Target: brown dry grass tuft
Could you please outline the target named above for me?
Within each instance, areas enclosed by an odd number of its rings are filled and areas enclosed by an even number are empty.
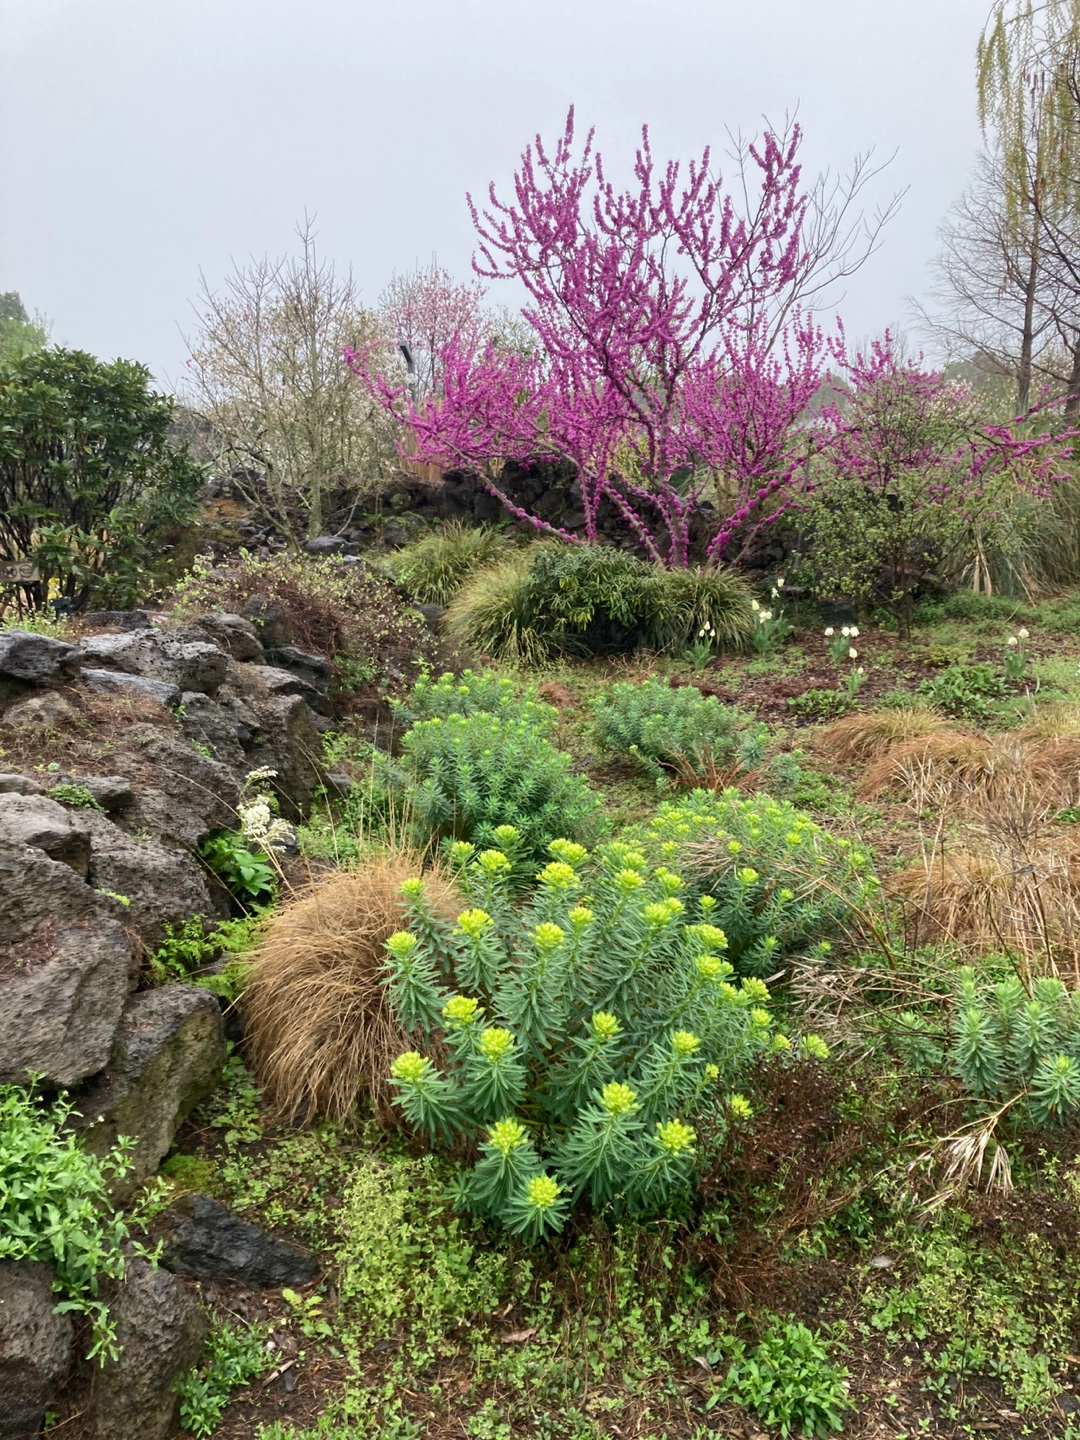
[[[310,1122],[317,1114],[340,1120],[349,1114],[361,1092],[367,1092],[380,1119],[392,1120],[388,1071],[393,1059],[411,1044],[394,1019],[381,980],[385,940],[406,922],[401,883],[421,872],[416,857],[403,849],[365,863],[358,869],[334,872],[275,914],[254,957],[242,1002],[246,1035],[252,1048],[254,1073],[282,1118]],[[450,881],[436,870],[425,875],[427,902],[438,913],[454,919],[464,903]]]
[[[816,739],[815,746],[821,753],[841,763],[869,762],[878,760],[885,753],[898,745],[912,743],[932,736],[964,734],[959,728],[942,719],[936,712],[923,708],[901,708],[859,712],[840,719],[823,730]]]

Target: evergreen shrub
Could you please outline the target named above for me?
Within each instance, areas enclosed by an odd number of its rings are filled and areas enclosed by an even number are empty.
[[[396,718],[408,723],[435,718],[445,719],[451,715],[470,715],[482,712],[496,715],[505,720],[528,719],[539,734],[548,735],[553,731],[558,716],[555,708],[538,700],[536,686],[521,688],[508,679],[487,671],[478,673],[466,668],[458,678],[448,672],[435,679],[423,675],[417,680],[409,697],[394,704]]]
[[[556,837],[565,834],[577,840],[590,840],[597,828],[601,799],[581,777],[571,773],[571,757],[555,747],[545,735],[547,706],[514,717],[480,711],[417,722],[403,737],[401,761],[379,760],[388,792],[404,800],[418,846],[445,840],[466,840],[488,847],[499,825],[513,824],[520,836],[515,856],[515,874],[526,874]]]
[[[1070,991],[1057,977],[1036,977],[1028,990],[1015,974],[997,983],[965,966],[959,972],[952,1022],[951,1058],[957,1074],[975,1097],[988,1102],[1006,1102],[1023,1095],[1026,1114],[1038,1126],[1072,1117],[1080,1107],[1080,989]]]
[[[513,546],[507,534],[485,527],[468,526],[459,521],[451,521],[412,544],[395,551],[389,559],[393,572],[418,603],[446,606],[476,571],[506,556]]]
[[[640,648],[680,653],[706,628],[717,646],[741,644],[751,631],[750,593],[744,581],[729,569],[671,571],[610,547],[543,543],[495,568],[479,572],[450,605],[445,623],[451,636],[492,656],[538,663],[556,656],[631,653]]]
[[[387,985],[400,1026],[446,1058],[438,1063],[414,1049],[399,1056],[390,1071],[408,1122],[435,1147],[468,1143],[480,1156],[456,1187],[460,1206],[530,1240],[560,1229],[579,1200],[610,1215],[657,1215],[685,1202],[693,1188],[697,1160],[695,1119],[722,1131],[749,1108],[731,1088],[756,1057],[791,1045],[773,1026],[766,984],[753,977],[736,986],[716,903],[709,895],[690,905],[680,876],[621,842],[602,846],[593,854],[564,838],[553,843],[530,900],[518,906],[510,886],[517,835],[506,826],[488,851],[455,844],[450,855],[470,904],[449,927],[428,907],[422,880],[405,883],[410,926],[387,940]],[[807,1049],[820,1056],[825,1049],[816,1037],[807,1037]]]
[[[760,794],[745,796],[733,788],[716,793],[699,790],[678,801],[662,804],[641,835],[646,850],[663,863],[679,866],[696,890],[714,899],[728,941],[726,955],[740,973],[770,977],[788,961],[827,953],[833,940],[859,931],[881,888],[866,852],[854,842],[835,836],[791,804]]]
[[[688,685],[674,689],[653,679],[639,684],[621,682],[597,698],[594,706],[595,728],[598,740],[608,750],[631,757],[661,785],[674,777],[683,784],[720,788],[762,763],[769,732],[765,724],[751,721],[732,708]]]

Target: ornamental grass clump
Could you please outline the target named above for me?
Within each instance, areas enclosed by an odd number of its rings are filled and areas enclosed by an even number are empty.
[[[845,838],[835,836],[794,806],[760,794],[748,796],[730,788],[718,794],[700,790],[679,801],[662,804],[641,837],[648,852],[664,863],[678,866],[696,892],[712,899],[727,939],[726,955],[739,973],[772,977],[794,961],[811,961],[824,956],[838,939],[854,944],[878,927],[877,903],[881,888],[865,849]]]
[[[753,978],[736,985],[713,898],[688,903],[681,876],[622,843],[604,845],[593,855],[567,839],[553,842],[530,901],[515,905],[511,886],[514,832],[505,828],[500,849],[455,845],[450,855],[470,904],[452,926],[432,910],[421,879],[403,886],[409,926],[387,940],[386,982],[397,1023],[446,1053],[441,1065],[417,1048],[402,1053],[390,1068],[399,1106],[416,1132],[436,1148],[468,1144],[478,1159],[458,1180],[459,1205],[531,1241],[560,1230],[579,1202],[611,1216],[663,1214],[686,1201],[696,1181],[698,1123],[723,1130],[747,1103],[731,1089],[758,1056],[791,1048],[774,1026],[766,984]],[[820,1055],[822,1042],[807,1036],[807,1047]]]
[[[486,527],[468,526],[459,521],[450,521],[421,539],[394,552],[390,557],[390,565],[398,578],[417,602],[447,606],[475,572],[505,557],[513,548],[513,542],[505,533]]]
[[[753,721],[689,685],[676,688],[651,680],[641,683],[619,683],[597,698],[594,707],[594,729],[601,745],[613,753],[630,757],[661,785],[675,781],[682,785],[722,790],[762,763],[769,734],[766,724]]]

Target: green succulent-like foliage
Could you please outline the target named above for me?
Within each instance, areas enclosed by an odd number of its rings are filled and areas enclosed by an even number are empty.
[[[662,785],[674,776],[685,782],[731,779],[758,766],[763,761],[769,730],[764,724],[749,721],[735,709],[721,705],[715,697],[706,697],[692,685],[676,688],[651,680],[639,684],[619,683],[597,699],[594,708],[596,737],[607,750],[631,757]]]
[[[518,714],[480,711],[465,715],[453,713],[414,724],[403,738],[400,763],[381,761],[390,786],[406,799],[418,843],[464,839],[488,847],[499,825],[512,823],[519,836],[514,858],[516,876],[527,875],[555,837],[565,834],[575,839],[590,839],[595,830],[600,799],[582,778],[571,773],[571,758],[546,739],[552,723],[551,707],[528,702]]]
[[[664,863],[679,866],[693,892],[709,896],[716,904],[728,942],[726,955],[740,974],[772,976],[787,962],[826,953],[835,940],[848,936],[874,907],[881,888],[866,852],[859,845],[830,833],[793,805],[759,794],[747,796],[731,788],[718,793],[695,791],[679,801],[662,804],[640,838],[648,853]]]
[[[1039,1126],[1069,1118],[1080,1109],[1080,990],[1071,991],[1056,977],[1035,978],[1029,991],[1015,975],[995,984],[970,967],[963,967],[959,972],[952,1026],[951,1056],[957,1074],[973,1094],[983,1101],[1003,1102],[1022,1094],[1030,1118]]]
[[[388,940],[387,985],[398,1020],[426,1043],[437,1040],[447,1059],[441,1068],[418,1050],[401,1055],[391,1070],[400,1105],[412,1126],[434,1146],[467,1142],[480,1156],[457,1188],[462,1206],[530,1240],[558,1230],[578,1201],[613,1214],[656,1215],[687,1197],[695,1179],[697,1118],[706,1115],[721,1128],[748,1106],[729,1089],[757,1055],[790,1047],[773,1026],[765,984],[753,978],[736,985],[712,898],[688,905],[681,876],[619,842],[594,852],[564,839],[555,841],[529,901],[518,906],[510,886],[517,835],[505,826],[487,851],[456,844],[449,854],[471,903],[451,927],[428,911],[419,879],[403,887],[411,927]],[[808,1036],[814,1054],[824,1047]]]
[[[423,676],[417,680],[409,697],[395,705],[395,715],[408,723],[435,718],[444,719],[451,715],[469,715],[481,712],[496,715],[505,720],[528,720],[541,735],[551,735],[557,720],[556,708],[538,700],[536,686],[521,688],[506,678],[488,671],[478,673],[466,668],[458,678],[448,671],[436,679]]]

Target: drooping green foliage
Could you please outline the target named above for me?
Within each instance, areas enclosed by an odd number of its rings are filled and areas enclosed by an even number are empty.
[[[570,756],[557,749],[545,735],[547,706],[514,716],[480,711],[466,715],[453,713],[414,724],[403,738],[400,761],[378,760],[388,789],[405,801],[418,845],[434,842],[465,839],[487,847],[500,824],[514,824],[520,837],[516,859],[519,874],[525,876],[559,834],[586,841],[595,834],[600,799],[582,777],[572,774]]]
[[[407,881],[404,892],[411,927],[387,941],[389,995],[401,1026],[445,1047],[443,1066],[417,1051],[402,1054],[391,1069],[402,1109],[416,1131],[437,1147],[465,1139],[479,1147],[479,1160],[458,1184],[459,1204],[530,1240],[561,1229],[572,1206],[581,1201],[610,1214],[658,1214],[685,1200],[694,1185],[696,1132],[690,1120],[703,1115],[722,1130],[747,1104],[730,1089],[756,1056],[790,1046],[773,1028],[766,985],[756,978],[734,986],[717,904],[708,896],[691,906],[681,898],[682,877],[619,842],[603,846],[592,856],[581,846],[557,839],[529,901],[515,905],[510,886],[517,835],[508,827],[495,837],[502,846],[476,854],[474,846],[455,845],[449,855],[471,904],[451,927],[427,909],[422,881]]]
[[[951,1018],[951,1058],[956,1072],[975,1097],[987,1102],[1005,1102],[1022,1095],[1027,1116],[1038,1126],[1072,1117],[1080,1107],[1080,990],[1069,990],[1059,978],[1044,976],[1033,980],[1029,991],[1015,974],[996,984],[967,966],[959,971],[954,1011]]]
[[[513,546],[506,533],[485,527],[468,526],[459,521],[451,521],[412,544],[395,551],[389,559],[395,574],[417,602],[446,606],[476,571],[506,556]]]
[[[641,837],[646,848],[659,859],[682,869],[694,887],[715,900],[728,943],[725,953],[740,973],[770,976],[789,961],[822,953],[838,938],[860,930],[881,889],[865,850],[847,839],[833,835],[793,805],[759,794],[748,796],[730,788],[719,794],[697,790],[681,801],[662,804]]]
[[[750,632],[750,597],[748,587],[734,572],[723,569],[671,571],[610,547],[544,544],[488,570],[480,571],[452,603],[446,620],[450,634],[493,656],[535,663],[560,655],[631,653],[640,648],[680,653],[706,626],[715,646],[735,645]]]
[[[170,528],[184,522],[192,512],[201,472],[183,445],[174,445],[170,434],[175,402],[149,389],[150,373],[144,366],[121,360],[106,364],[81,351],[36,350],[0,364],[0,560],[33,562],[42,578],[30,591],[35,605],[43,606],[52,588],[78,608],[94,596],[125,604],[142,598],[148,566]]]
[[[619,683],[596,699],[594,710],[596,735],[603,746],[614,753],[630,756],[662,785],[675,778],[683,783],[714,786],[728,784],[763,761],[768,735],[767,725],[754,722],[692,686],[672,687],[651,679],[641,683]]]
[[[125,1269],[124,1246],[129,1237],[128,1225],[108,1200],[109,1184],[129,1170],[126,1141],[102,1158],[86,1152],[66,1123],[75,1105],[64,1096],[47,1105],[24,1087],[0,1084],[0,1261],[46,1262],[54,1266],[54,1288],[62,1298],[56,1309],[85,1316],[91,1324],[92,1344],[87,1356],[101,1361],[117,1355],[115,1333],[105,1302],[97,1296],[101,1278],[122,1279]]]

